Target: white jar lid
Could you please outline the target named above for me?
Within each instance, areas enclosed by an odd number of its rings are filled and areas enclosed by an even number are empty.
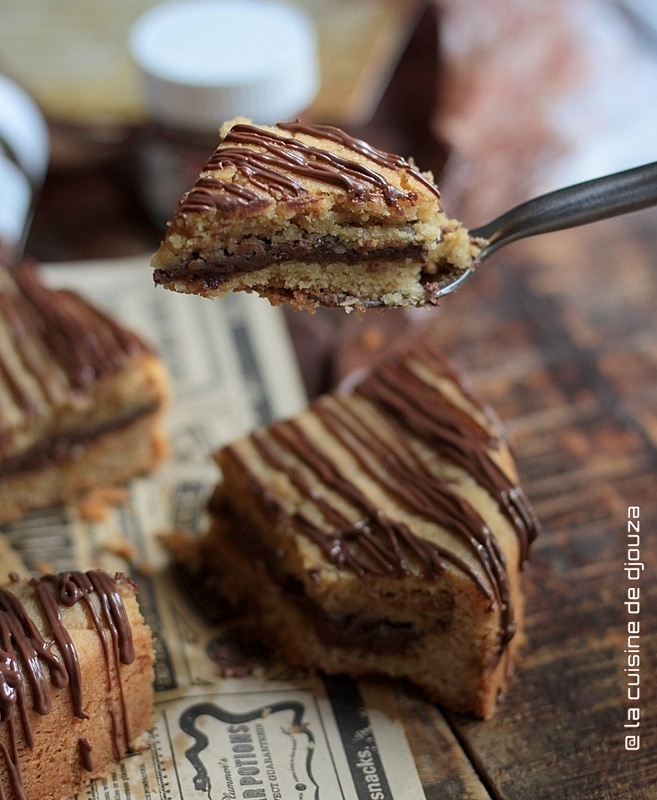
[[[152,118],[174,127],[198,131],[214,131],[225,121],[240,115],[261,124],[271,124],[294,117],[309,105],[318,91],[319,79],[316,32],[312,21],[305,12],[274,0],[173,0],[153,8],[140,17],[131,31],[129,44],[132,56],[141,73],[146,107]]]

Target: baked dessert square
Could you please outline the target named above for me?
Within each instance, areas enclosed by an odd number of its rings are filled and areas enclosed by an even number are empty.
[[[46,287],[36,266],[27,263],[15,268],[0,267],[0,523],[15,519],[32,509],[49,507],[62,502],[76,502],[89,490],[121,484],[137,475],[152,470],[168,453],[163,417],[169,394],[168,376],[163,362],[137,334],[128,330],[73,291]]]
[[[269,127],[234,121],[223,126],[220,144],[190,191],[181,200],[160,247],[152,260],[155,284],[180,292],[219,298],[233,291],[255,291],[274,304],[287,303],[298,309],[312,310],[321,305],[353,309],[422,306],[436,304],[439,289],[471,267],[480,246],[460,223],[446,216],[433,178],[402,157],[381,151],[335,127],[292,122]]]
[[[147,747],[152,718],[154,653],[152,635],[138,607],[135,585],[125,576],[94,570],[86,572],[73,571],[46,575],[38,579],[15,579],[0,587],[0,611],[3,663],[0,673],[0,796],[8,800],[59,800],[79,792],[94,778],[106,775],[125,754]]]
[[[522,628],[521,568],[539,526],[518,482],[512,454],[492,412],[481,404],[431,342],[423,336],[389,354],[354,386],[321,396],[296,418],[276,422],[220,449],[215,457],[222,475],[209,504],[212,525],[200,545],[201,561],[216,578],[220,593],[231,602],[247,629],[288,663],[354,675],[380,674],[406,679],[422,689],[428,698],[451,710],[486,718],[492,715],[509,679]]]

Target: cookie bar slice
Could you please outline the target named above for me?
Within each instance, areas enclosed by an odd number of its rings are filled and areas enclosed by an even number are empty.
[[[82,790],[93,778],[106,775],[125,754],[148,747],[147,733],[152,724],[154,650],[151,633],[138,607],[135,586],[127,577],[95,570],[50,574],[37,579],[14,579],[0,587],[0,616],[3,634],[3,668],[0,672],[0,796],[9,800],[59,800]]]
[[[438,189],[429,173],[422,173],[402,157],[381,151],[335,127],[307,124],[297,121],[266,128],[244,122],[226,123],[219,146],[192,188],[182,199],[152,263],[155,283],[176,291],[217,298],[238,290],[258,292],[273,304],[288,303],[297,308],[312,310],[319,305],[361,309],[371,307],[404,307],[435,304],[439,288],[471,267],[479,247],[460,223],[445,216]]]
[[[350,391],[338,390],[319,398],[294,419],[276,422],[219,450],[215,457],[223,475],[210,504],[213,525],[201,545],[204,563],[211,564],[221,591],[241,613],[257,637],[290,663],[358,676],[376,672],[407,680],[422,688],[428,697],[449,709],[490,717],[507,684],[518,644],[522,617],[521,569],[538,526],[517,479],[512,455],[491,411],[485,410],[434,346],[422,340],[390,354]]]
[[[140,338],[72,291],[51,289],[43,283],[35,265],[24,264],[16,268],[0,267],[0,523],[19,517],[31,509],[47,507],[63,501],[75,501],[91,489],[116,485],[155,467],[168,452],[163,425],[163,413],[169,393],[168,377],[163,362]]]

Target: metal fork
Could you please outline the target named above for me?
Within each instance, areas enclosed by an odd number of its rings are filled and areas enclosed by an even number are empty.
[[[475,260],[476,267],[495,252],[513,241],[541,234],[579,226],[657,205],[657,161],[649,164],[580,183],[536,197],[515,207],[488,223],[470,230],[471,238],[484,239],[486,243]],[[452,292],[468,280],[477,271],[473,268],[467,270],[441,288],[436,296],[443,296]]]

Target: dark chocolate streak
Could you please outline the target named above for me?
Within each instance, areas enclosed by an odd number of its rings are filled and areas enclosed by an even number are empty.
[[[409,244],[399,247],[393,245],[368,248],[366,251],[347,247],[334,236],[322,236],[311,242],[302,240],[283,245],[278,245],[252,237],[246,237],[234,251],[226,255],[213,254],[211,262],[207,263],[202,258],[192,257],[181,266],[170,270],[154,270],[154,280],[156,284],[165,285],[182,277],[188,282],[195,282],[206,288],[217,288],[241,272],[250,273],[287,261],[298,261],[325,264],[340,263],[360,266],[363,271],[376,270],[378,263],[402,262],[408,259],[419,261],[425,254],[422,244]]]
[[[45,639],[19,598],[8,589],[0,587],[0,721],[7,735],[5,741],[0,741],[0,752],[4,760],[10,785],[18,798],[24,797],[20,764],[17,753],[19,725],[28,748],[34,747],[34,738],[27,712],[28,704],[40,715],[47,715],[52,709],[52,690],[68,688],[74,716],[80,719],[89,719],[84,709],[82,673],[76,648],[62,619],[61,608],[82,604],[101,642],[106,667],[108,700],[112,719],[116,719],[113,696],[117,691],[121,707],[122,730],[119,734],[115,721],[112,732],[114,750],[118,759],[127,748],[132,737],[128,728],[128,715],[118,664],[131,664],[135,657],[132,634],[127,614],[115,580],[101,571],[82,572],[64,572],[33,580],[34,596],[52,637],[52,641]],[[91,745],[87,739],[79,739],[79,754],[83,768],[92,770]],[[97,597],[98,609],[91,596]]]
[[[433,373],[439,369],[443,377],[456,383],[457,377],[437,353],[412,352],[391,357],[360,384],[354,391],[384,413],[387,425],[382,428],[367,410],[362,410],[345,395],[335,393],[315,402],[311,408],[327,429],[351,453],[360,471],[375,481],[402,506],[421,517],[452,532],[479,561],[481,573],[451,551],[414,534],[405,523],[390,518],[345,476],[329,456],[318,449],[295,420],[278,423],[251,438],[262,458],[274,468],[285,472],[298,491],[313,502],[325,525],[298,511],[293,519],[301,531],[320,547],[330,562],[359,574],[404,575],[420,565],[429,579],[439,574],[449,563],[466,573],[492,603],[496,602],[503,612],[503,645],[513,636],[515,629],[505,558],[495,537],[475,508],[445,480],[437,478],[409,441],[409,434],[430,444],[440,457],[459,465],[492,495],[518,532],[521,564],[537,531],[536,522],[520,488],[512,484],[487,453],[500,443],[466,413],[407,366],[406,360],[430,366]],[[329,498],[334,492],[354,509],[349,516],[337,509]],[[309,469],[291,468],[284,454],[291,453]],[[275,508],[279,504],[274,493],[265,497]]]
[[[55,367],[63,371],[73,391],[84,391],[98,378],[119,368],[131,353],[147,350],[146,345],[134,334],[123,329],[109,317],[86,303],[81,297],[67,290],[53,290],[40,283],[35,267],[23,265],[9,272],[18,290],[17,296],[13,292],[0,290],[0,314],[7,322],[17,357],[26,371],[36,382],[49,402],[55,402],[51,380]],[[31,398],[20,388],[7,363],[0,359],[0,372],[8,387],[14,401],[30,417],[35,418],[37,411]],[[33,345],[35,338],[45,347],[49,357],[45,361],[35,357]],[[2,444],[2,423],[0,419],[0,448]]]
[[[89,738],[83,737],[78,740],[78,747],[81,761],[85,770],[89,772],[93,772],[95,768],[93,756],[93,748]]]
[[[369,376],[355,391],[382,407],[405,428],[432,446],[443,457],[455,463],[474,477],[477,482],[490,492],[515,529],[520,543],[520,564],[526,559],[530,545],[538,533],[538,523],[522,489],[511,482],[489,455],[487,446],[477,434],[478,424],[453,405],[444,402],[437,405],[434,389],[419,380],[405,362],[403,355],[398,354],[381,369]],[[433,352],[430,357],[434,366],[439,355]],[[453,372],[444,375],[454,381]]]
[[[381,174],[356,160],[333,153],[320,145],[312,146],[292,136],[286,136],[251,125],[238,124],[231,129],[217,149],[206,167],[208,171],[233,167],[244,182],[225,181],[204,175],[182,201],[179,210],[182,214],[213,209],[227,211],[241,205],[252,205],[256,208],[269,204],[275,199],[293,200],[307,194],[307,190],[299,181],[300,176],[339,187],[357,200],[363,200],[375,193],[381,193],[389,206],[394,206],[403,200],[414,200],[416,192],[403,190],[393,185]],[[277,128],[295,134],[302,134],[319,141],[330,140],[384,168],[406,171],[440,198],[438,189],[404,159],[377,149],[362,141],[349,136],[338,128],[293,122],[278,124]]]

